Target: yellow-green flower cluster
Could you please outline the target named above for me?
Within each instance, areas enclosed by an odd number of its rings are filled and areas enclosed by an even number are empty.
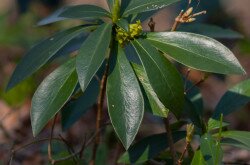
[[[134,24],[130,24],[129,26],[129,30],[128,32],[123,29],[119,27],[116,30],[116,39],[119,43],[119,44],[123,45],[127,43],[137,37],[141,34],[143,29],[142,28],[141,23],[142,22],[138,21]]]

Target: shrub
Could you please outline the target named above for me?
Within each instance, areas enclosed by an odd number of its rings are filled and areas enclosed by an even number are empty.
[[[121,156],[118,162],[129,164],[143,163],[150,160],[155,161],[175,162],[172,164],[221,164],[223,155],[221,145],[230,145],[250,150],[250,133],[241,131],[230,131],[226,129],[229,124],[224,122],[223,118],[248,103],[250,99],[250,80],[244,81],[231,89],[222,97],[209,121],[205,122],[203,115],[202,98],[198,89],[185,78],[172,63],[176,61],[186,67],[210,73],[229,74],[245,74],[244,70],[232,52],[221,43],[209,37],[193,33],[175,31],[180,23],[191,23],[198,16],[206,12],[193,13],[193,8],[189,7],[186,11],[180,11],[170,32],[154,32],[155,23],[152,18],[149,23],[151,32],[144,31],[140,22],[146,20],[150,14],[180,0],[121,0],[107,0],[109,7],[109,11],[94,5],[81,5],[62,8],[49,17],[41,21],[38,25],[44,25],[67,19],[83,19],[89,23],[67,29],[56,34],[33,47],[17,66],[6,89],[10,89],[31,75],[53,59],[68,54],[77,43],[72,41],[81,38],[82,43],[76,56],[69,56],[68,60],[46,77],[37,89],[32,99],[31,120],[33,133],[35,137],[54,116],[61,111],[62,115],[62,125],[64,129],[68,128],[95,103],[97,103],[96,131],[92,164],[94,162],[101,136],[100,131],[105,123],[102,119],[103,104],[106,96],[110,120],[117,136],[127,151]],[[131,146],[141,124],[145,111],[162,118],[166,127],[166,133],[152,135],[141,140]],[[174,143],[185,138],[185,148],[182,153],[176,153]],[[197,150],[191,147],[193,136],[197,136],[200,144]],[[176,117],[176,123],[170,124],[168,117],[170,112]],[[50,159],[52,165],[59,160]],[[166,148],[170,148],[169,152],[162,153]],[[186,131],[180,128],[186,124]],[[184,113],[189,117],[183,120]],[[188,158],[184,155],[188,151]],[[80,151],[73,155],[80,154]],[[208,25],[203,25],[208,29]]]

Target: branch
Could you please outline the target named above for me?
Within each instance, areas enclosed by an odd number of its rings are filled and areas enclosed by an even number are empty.
[[[109,57],[106,63],[105,70],[105,71],[100,84],[100,90],[97,103],[97,108],[96,125],[96,130],[99,130],[100,128],[100,126],[102,121],[103,115],[102,117],[102,112],[105,96],[106,86],[107,80],[109,69]],[[95,142],[93,150],[93,154],[92,161],[94,162],[95,159],[98,146],[98,145],[100,142],[100,132],[98,132],[95,139]]]
[[[171,156],[173,160],[173,164],[175,165],[176,163],[176,152],[175,150],[173,138],[171,129],[170,127],[169,118],[165,118],[167,119],[164,119],[165,127],[167,134],[167,139],[169,144]]]
[[[56,122],[57,114],[54,118],[51,130],[50,135],[48,147],[48,158],[51,164],[54,165],[55,163],[55,161],[52,157],[52,142],[54,127]]]

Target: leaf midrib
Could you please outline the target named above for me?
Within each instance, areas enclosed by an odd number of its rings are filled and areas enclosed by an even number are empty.
[[[35,69],[35,71],[39,69],[38,68],[44,64],[51,58],[63,47],[71,40],[77,35],[81,33],[81,29],[82,30],[86,28],[87,29],[93,27],[91,26],[89,27],[83,27],[66,35],[66,36],[61,35],[58,40],[57,40],[55,44],[52,44],[52,45],[49,50],[53,49],[54,49],[59,45],[60,45],[57,49],[52,52],[54,53],[50,53],[52,54],[46,58],[45,62],[44,62]],[[44,49],[41,53],[38,54],[47,54],[46,51],[47,53],[48,49]],[[32,65],[28,65],[26,70],[31,70],[33,68]],[[34,63],[32,62],[37,61],[36,58],[31,58],[34,59],[31,63]],[[59,44],[63,42],[61,41],[64,40],[64,43],[63,44]],[[48,40],[54,37],[51,37],[46,40]],[[44,41],[46,41],[45,39]],[[49,53],[51,51],[48,52]],[[62,39],[63,38],[65,39]]]
[[[175,98],[175,92],[173,92],[171,87],[168,82],[165,76],[161,70],[158,66],[156,62],[155,61],[144,48],[137,40],[135,40],[142,49],[146,52],[148,56],[156,65],[158,69],[163,76],[165,81],[166,81],[166,84],[170,90],[170,91],[173,97],[174,96]]]
[[[57,93],[52,100],[51,98],[48,105],[50,105],[47,107],[47,111],[48,110],[52,109],[50,108],[53,107],[52,104],[56,99],[56,97],[57,99],[59,94],[60,96],[60,92],[65,84],[74,73],[75,71],[75,69],[72,69],[67,76],[64,76],[68,78],[66,79],[65,79],[58,89],[59,89]],[[42,117],[41,117],[40,121],[44,121],[45,118],[46,120],[46,116]],[[60,108],[59,109],[59,110],[63,107],[65,103],[63,104],[62,104]],[[71,94],[73,92],[72,90]],[[37,127],[35,128],[40,128],[38,127]],[[44,110],[46,110],[45,108]]]
[[[90,66],[92,65],[94,57],[96,56],[96,53],[98,49],[94,49],[94,51],[90,59],[89,65],[88,66],[86,70],[86,73],[89,73]],[[105,33],[103,32],[107,32],[106,31],[109,26],[109,24],[107,24],[105,28],[103,30],[100,36],[100,38],[97,42],[96,47],[100,47],[98,46],[103,42],[101,42]],[[86,77],[89,77],[89,74],[87,74],[84,81],[86,83]],[[84,87],[86,90],[86,84],[83,84],[85,85]]]

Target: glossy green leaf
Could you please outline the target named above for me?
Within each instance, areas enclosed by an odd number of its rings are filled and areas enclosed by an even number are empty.
[[[227,91],[222,97],[216,107],[213,116],[214,119],[219,119],[221,114],[223,114],[223,116],[226,116],[234,112],[244,106],[248,103],[250,102],[250,79],[248,79],[238,84]]]
[[[199,150],[198,149],[195,153],[191,163],[191,165],[207,165],[207,164],[204,159],[201,151]]]
[[[178,28],[178,31],[181,31],[190,32],[207,36],[212,38],[223,39],[241,39],[244,37],[239,33],[230,29],[225,29],[218,26],[213,25],[209,24],[196,23],[192,24],[194,23],[190,24],[182,24],[184,25],[179,27],[181,28]]]
[[[47,77],[45,79],[40,85],[34,95],[32,99],[31,114],[31,118],[32,130],[35,137],[48,122],[49,120],[55,116],[57,112],[61,109],[70,97],[72,94],[77,84],[77,75],[75,69],[75,59],[73,59],[68,62],[64,64],[57,69],[53,72]]]
[[[221,148],[220,143],[216,141],[213,138],[210,134],[204,134],[201,138],[201,142],[200,147],[202,154],[207,165],[214,165],[221,164],[223,156],[223,152]]]
[[[225,127],[231,125],[229,123],[223,122],[221,123],[219,120],[216,120],[212,118],[210,118],[208,122],[208,131],[213,131],[211,130],[219,129],[222,123],[222,128],[223,127]]]
[[[131,0],[129,4],[122,15],[127,16],[131,14],[135,14],[148,11],[157,10],[163,8],[179,1],[181,0]]]
[[[232,52],[227,48],[219,42],[211,38],[204,36],[192,33],[180,32],[161,32],[157,33],[148,33],[147,38],[153,45],[177,61],[183,64],[192,68],[204,71],[225,74],[245,74],[244,70]]]
[[[59,16],[62,17],[66,18],[81,19],[85,19],[98,18],[100,19],[102,17],[110,17],[111,19],[111,14],[109,12],[102,8],[94,5],[78,5],[74,6],[70,6],[66,8],[65,9]]]
[[[128,32],[129,32],[129,24],[127,20],[123,19],[119,19],[116,23],[117,27],[118,26],[124,30]]]
[[[227,145],[236,146],[234,147],[239,147],[241,148],[250,150],[250,132],[242,131],[225,131],[227,132],[222,132],[222,138],[224,139],[228,139],[236,141],[236,142],[231,141],[227,141],[223,143],[223,142],[222,140],[222,144]]]
[[[83,91],[86,91],[85,90],[92,79],[102,64],[106,56],[107,50],[108,50],[111,38],[112,25],[110,24],[104,24],[99,27],[93,32],[89,36],[85,41],[81,47],[79,51],[79,53],[76,59],[76,66],[79,82]]]
[[[144,89],[150,105],[153,115],[159,116],[162,117],[167,117],[168,115],[169,110],[163,105],[157,96],[149,82],[148,78],[145,72],[141,66],[136,64],[134,64],[132,65],[137,77],[139,77],[138,78]]]
[[[183,109],[184,99],[184,91],[183,82],[181,77],[179,73],[176,69],[167,58],[166,58],[161,54],[145,40],[136,40],[132,43],[142,63],[144,69],[151,85],[157,95],[159,99],[163,104],[163,105],[171,111],[178,117],[179,117]]]
[[[163,151],[169,147],[169,145],[167,141],[167,134],[165,133],[160,133],[162,134],[157,134],[149,136],[141,140],[136,143],[127,151],[119,158],[118,163],[133,164],[139,164],[147,161],[148,160],[152,159],[158,155],[161,151]],[[177,142],[182,139],[185,138],[186,135],[184,131],[176,131],[178,132],[173,132],[173,136],[174,142]]]
[[[17,66],[9,82],[6,90],[10,89],[26,78],[33,74],[35,72],[45,64],[61,49],[69,42],[74,38],[76,37],[85,31],[91,30],[92,29],[96,27],[94,26],[78,26],[73,28],[60,32],[45,40],[35,46],[25,55],[21,61]]]
[[[107,86],[107,94],[108,110],[111,121],[116,133],[121,141],[125,148],[128,149],[135,137],[137,133],[141,123],[143,117],[144,111],[144,103],[142,95],[139,84],[132,68],[130,64],[126,58],[126,56],[122,48],[119,45],[118,49],[118,53],[116,63],[114,68],[112,72],[108,77]]]
[[[68,103],[62,111],[62,126],[63,130],[65,130],[69,128],[77,121],[96,103],[99,92],[99,83],[94,77],[90,84],[85,91],[82,96],[80,96],[77,100],[71,101],[73,102]]]

